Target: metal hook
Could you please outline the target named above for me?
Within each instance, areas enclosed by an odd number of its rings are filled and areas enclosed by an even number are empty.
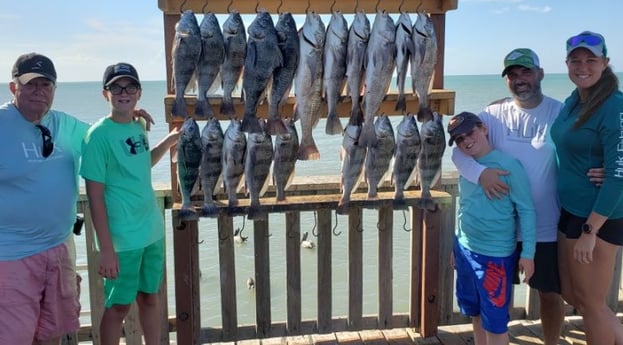
[[[411,231],[411,229],[407,227],[407,222],[406,211],[404,210],[402,210],[403,218],[404,218],[403,229],[404,231],[409,232]]]
[[[401,11],[402,13],[402,7],[404,3],[404,0],[402,0],[400,4],[398,9],[400,13]]]
[[[206,0],[202,8],[201,12],[205,14],[206,12],[205,13],[205,8],[206,8],[208,4],[208,0]]]
[[[283,0],[281,0],[278,7],[277,8],[277,13],[280,14],[281,14],[280,10],[283,4]]]
[[[353,11],[354,12],[356,13],[359,6],[359,0],[356,0],[355,5],[355,7]]]
[[[206,241],[204,240],[200,240],[202,241],[198,241],[198,245],[202,244]]]
[[[305,13],[308,13],[309,10],[311,5],[310,2],[310,0],[308,0],[307,9],[306,7]]]
[[[385,230],[381,228],[381,226],[380,221],[378,221],[376,226],[378,231],[380,232],[384,232]]]
[[[419,10],[422,4],[422,0],[420,0],[417,7],[416,6],[416,11],[415,11],[416,13],[420,11]]]
[[[341,235],[342,231],[336,232],[337,227],[338,223],[337,211],[335,214],[335,224],[332,230],[333,235],[337,237],[337,236]]]
[[[380,3],[380,0],[377,0],[377,2],[375,8],[375,12],[379,13],[378,12],[378,7]]]
[[[233,0],[230,0],[230,1],[227,7],[227,12],[230,13],[231,13],[231,5],[233,4]]]
[[[314,225],[312,229],[312,235],[316,237],[318,237],[317,224],[317,215],[315,210],[314,213]]]
[[[334,12],[334,7],[336,3],[337,0],[334,0],[330,8],[330,11],[333,12]]]
[[[184,0],[180,5],[180,13],[183,13],[183,8],[185,4],[187,1],[188,0]]]
[[[259,0],[256,2],[255,12],[258,13],[259,4]]]

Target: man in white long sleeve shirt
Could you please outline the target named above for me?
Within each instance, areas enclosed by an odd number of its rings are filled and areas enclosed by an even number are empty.
[[[557,226],[560,213],[556,187],[557,166],[555,148],[549,133],[550,129],[562,106],[560,102],[542,94],[541,84],[544,74],[536,54],[531,49],[521,48],[512,51],[505,57],[502,75],[512,96],[498,100],[487,106],[479,116],[489,129],[489,141],[494,148],[518,159],[522,164],[529,178],[532,197],[536,211],[537,241],[535,257],[535,272],[528,284],[539,291],[540,303],[540,310],[545,345],[558,344],[564,318],[564,304],[560,294],[557,252]],[[458,149],[454,149],[452,159],[462,176],[474,183],[480,183],[489,198],[494,198],[508,192],[508,188],[498,177],[509,172],[484,167]]]

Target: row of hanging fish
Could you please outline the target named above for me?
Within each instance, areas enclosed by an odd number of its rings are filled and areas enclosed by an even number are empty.
[[[210,118],[201,132],[197,123],[192,117],[188,117],[182,126],[177,151],[177,171],[179,186],[182,197],[182,205],[178,215],[181,220],[197,219],[197,216],[214,217],[219,213],[215,197],[224,187],[230,208],[238,205],[238,195],[243,185],[250,200],[247,216],[250,220],[265,217],[260,210],[260,199],[267,189],[271,174],[277,201],[284,201],[286,197],[285,191],[293,179],[298,148],[298,136],[293,119],[280,120],[288,132],[276,135],[275,144],[268,133],[267,121],[257,120],[262,131],[248,133],[248,138],[242,130],[241,120],[233,119],[224,133],[217,118]],[[396,135],[388,117],[384,115],[377,117],[374,126],[376,146],[368,147],[356,144],[363,125],[350,124],[346,127],[340,154],[341,162],[341,183],[342,194],[336,210],[339,214],[348,213],[351,195],[363,180],[368,184],[368,199],[377,198],[377,189],[385,180],[386,175],[391,171],[391,182],[394,187],[394,207],[400,208],[405,206],[403,191],[413,185],[420,185],[422,195],[418,207],[433,210],[437,207],[432,199],[430,190],[440,178],[442,157],[445,149],[445,138],[441,116],[431,112],[419,130],[414,115],[410,113],[405,115],[397,128]],[[195,211],[192,195],[199,180],[203,194],[203,205],[199,215]]]
[[[342,194],[336,210],[339,214],[348,213],[351,194],[356,190],[361,182],[365,179],[368,189],[367,199],[373,199],[377,197],[377,189],[385,180],[386,174],[391,173],[391,183],[394,188],[394,208],[401,208],[405,206],[404,191],[412,185],[420,185],[421,193],[421,199],[417,206],[424,209],[435,210],[436,206],[432,198],[430,190],[439,180],[441,173],[442,158],[445,150],[445,137],[443,123],[439,114],[423,111],[421,116],[425,119],[419,130],[414,114],[409,113],[403,117],[396,130],[396,135],[388,117],[384,115],[377,116],[373,127],[376,144],[370,147],[359,145],[357,141],[363,129],[362,124],[350,124],[346,127],[340,153],[341,163],[341,184]]]
[[[376,14],[372,28],[365,12],[357,11],[350,28],[340,11],[334,11],[326,28],[320,16],[312,12],[307,13],[303,26],[298,31],[291,13],[281,13],[275,25],[269,12],[260,10],[246,31],[240,13],[232,12],[220,28],[216,15],[207,12],[199,25],[193,11],[185,11],[177,24],[172,56],[175,97],[172,116],[189,117],[184,97],[185,91],[197,81],[197,98],[194,116],[211,119],[214,115],[206,95],[220,86],[223,91],[220,113],[236,118],[231,94],[241,78],[244,107],[241,126],[244,132],[255,133],[263,131],[257,116],[257,107],[265,98],[268,102],[267,132],[271,135],[286,133],[286,127],[281,120],[281,109],[293,86],[295,93],[294,121],[301,120],[301,139],[297,156],[301,160],[319,159],[319,153],[312,134],[321,117],[320,111],[323,100],[327,103],[328,112],[325,132],[330,135],[345,134],[336,106],[347,94],[351,99],[351,112],[348,124],[363,125],[355,142],[368,148],[375,145],[374,119],[388,91],[393,74],[396,69],[399,94],[395,110],[406,113],[405,90],[407,71],[411,72],[412,88],[419,100],[418,120],[423,121],[419,113],[428,108],[428,98],[437,52],[436,37],[431,19],[426,13],[418,13],[414,25],[408,13],[401,13],[396,23],[387,12],[380,11]]]
[[[296,128],[292,119],[284,120],[282,124],[287,132],[276,136],[274,145],[264,120],[257,121],[262,131],[248,133],[248,138],[242,130],[241,122],[234,118],[224,133],[219,121],[215,117],[209,118],[201,132],[196,121],[191,117],[187,117],[182,126],[176,152],[178,182],[182,199],[182,205],[178,215],[181,220],[195,219],[199,216],[214,217],[218,216],[218,207],[214,196],[224,189],[228,198],[228,206],[233,207],[238,205],[238,193],[243,186],[250,199],[250,204],[247,215],[249,219],[257,219],[264,216],[259,212],[260,198],[268,188],[272,164],[272,179],[278,201],[285,201],[285,190],[292,181],[299,143]],[[203,192],[203,204],[200,215],[196,213],[192,199],[198,180]]]

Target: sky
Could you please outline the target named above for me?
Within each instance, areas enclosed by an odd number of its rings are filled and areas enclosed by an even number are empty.
[[[35,0],[1,0],[0,5],[0,36],[3,42],[0,51],[0,80],[10,81],[12,65],[20,54],[35,51],[48,56],[55,62],[59,82],[100,80],[106,66],[121,61],[129,62],[137,67],[142,80],[166,80],[165,61],[164,39],[163,16],[155,0],[109,0],[89,1],[67,0],[57,1]],[[565,58],[565,40],[586,29],[605,35],[611,64],[616,73],[623,71],[623,36],[619,27],[622,23],[623,0],[458,0],[458,9],[450,11],[446,14],[445,55],[445,75],[497,74],[501,72],[503,58],[511,50],[518,47],[529,47],[536,51],[546,73],[566,73]]]

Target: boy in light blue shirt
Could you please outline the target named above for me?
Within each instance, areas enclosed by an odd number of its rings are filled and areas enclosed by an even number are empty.
[[[455,143],[463,153],[472,157],[481,164],[488,167],[507,170],[514,173],[501,177],[510,186],[510,193],[499,199],[492,200],[488,199],[482,187],[463,178],[459,177],[459,211],[453,253],[457,275],[456,292],[458,304],[462,313],[472,317],[475,344],[509,344],[508,334],[509,306],[512,295],[512,282],[516,267],[517,255],[519,255],[519,270],[525,273],[524,283],[528,281],[534,272],[534,256],[536,241],[536,218],[527,175],[519,161],[491,147],[487,135],[487,128],[479,117],[472,113],[464,112],[452,117],[447,128],[450,135],[449,145]],[[517,220],[523,244],[522,253],[517,253]]]

